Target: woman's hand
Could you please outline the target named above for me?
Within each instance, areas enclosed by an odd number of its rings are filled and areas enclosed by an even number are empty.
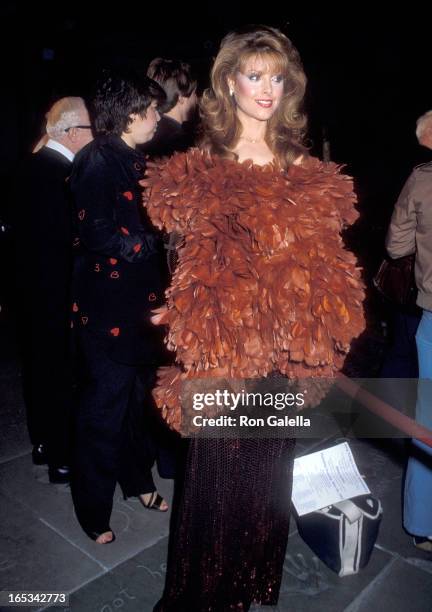
[[[166,318],[168,314],[168,309],[166,305],[164,305],[159,308],[152,311],[152,315],[150,318],[151,322],[155,325],[161,325],[165,323],[166,322]]]

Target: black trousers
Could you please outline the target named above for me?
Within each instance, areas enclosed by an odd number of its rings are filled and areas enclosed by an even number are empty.
[[[78,357],[80,364],[80,381],[77,405],[72,478],[72,494],[78,520],[85,531],[100,533],[108,530],[116,483],[119,482],[125,497],[147,493],[155,490],[151,469],[157,454],[156,438],[159,427],[153,408],[151,392],[155,382],[156,366],[127,365],[111,360],[91,332],[80,330],[78,338]]]
[[[22,307],[19,322],[22,357],[23,392],[27,415],[27,424],[32,445],[45,444],[49,464],[55,466],[70,465],[70,446],[72,425],[71,418],[73,388],[72,365],[72,349],[70,337],[69,309],[58,308],[54,313],[49,310],[35,309],[33,312]]]

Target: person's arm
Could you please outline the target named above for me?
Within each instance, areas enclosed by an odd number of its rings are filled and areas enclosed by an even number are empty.
[[[83,245],[88,249],[106,256],[125,260],[131,263],[139,262],[154,254],[157,249],[157,237],[143,229],[138,232],[131,233],[128,228],[119,227],[116,217],[116,209],[118,205],[115,178],[109,164],[100,153],[96,152],[92,160],[81,159],[72,181],[72,188],[74,193],[78,220],[78,231]]]
[[[395,259],[414,253],[416,249],[416,235],[417,219],[415,207],[415,173],[412,173],[401,192],[394,209],[386,239],[386,248],[390,256]]]

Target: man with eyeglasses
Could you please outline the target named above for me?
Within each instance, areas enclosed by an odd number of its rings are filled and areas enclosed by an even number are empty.
[[[46,134],[19,168],[15,189],[17,202],[15,227],[17,259],[17,282],[23,355],[23,387],[29,433],[33,447],[32,460],[37,465],[47,464],[50,483],[68,483],[70,476],[70,422],[72,387],[70,332],[71,309],[70,292],[72,268],[72,212],[68,181],[75,154],[93,139],[89,115],[83,99],[79,97],[64,97],[55,102],[46,115]]]

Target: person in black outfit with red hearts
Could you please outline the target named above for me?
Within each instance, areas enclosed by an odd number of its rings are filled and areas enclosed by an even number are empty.
[[[135,148],[153,137],[159,118],[157,106],[164,98],[164,91],[148,77],[138,78],[135,74],[106,72],[97,89],[93,104],[96,138],[76,159],[71,179],[71,187],[75,200],[80,249],[75,268],[73,312],[80,368],[80,385],[76,421],[75,457],[73,468],[72,493],[77,517],[86,534],[101,545],[115,540],[109,523],[117,480],[126,496],[138,496],[146,507],[166,511],[168,506],[156,491],[151,472],[155,454],[154,442],[147,426],[151,420],[151,390],[154,384],[156,367],[162,363],[164,348],[162,335],[149,321],[150,311],[163,303],[167,278],[161,237],[151,225],[141,204],[142,196],[138,182],[144,175],[145,159]]]

